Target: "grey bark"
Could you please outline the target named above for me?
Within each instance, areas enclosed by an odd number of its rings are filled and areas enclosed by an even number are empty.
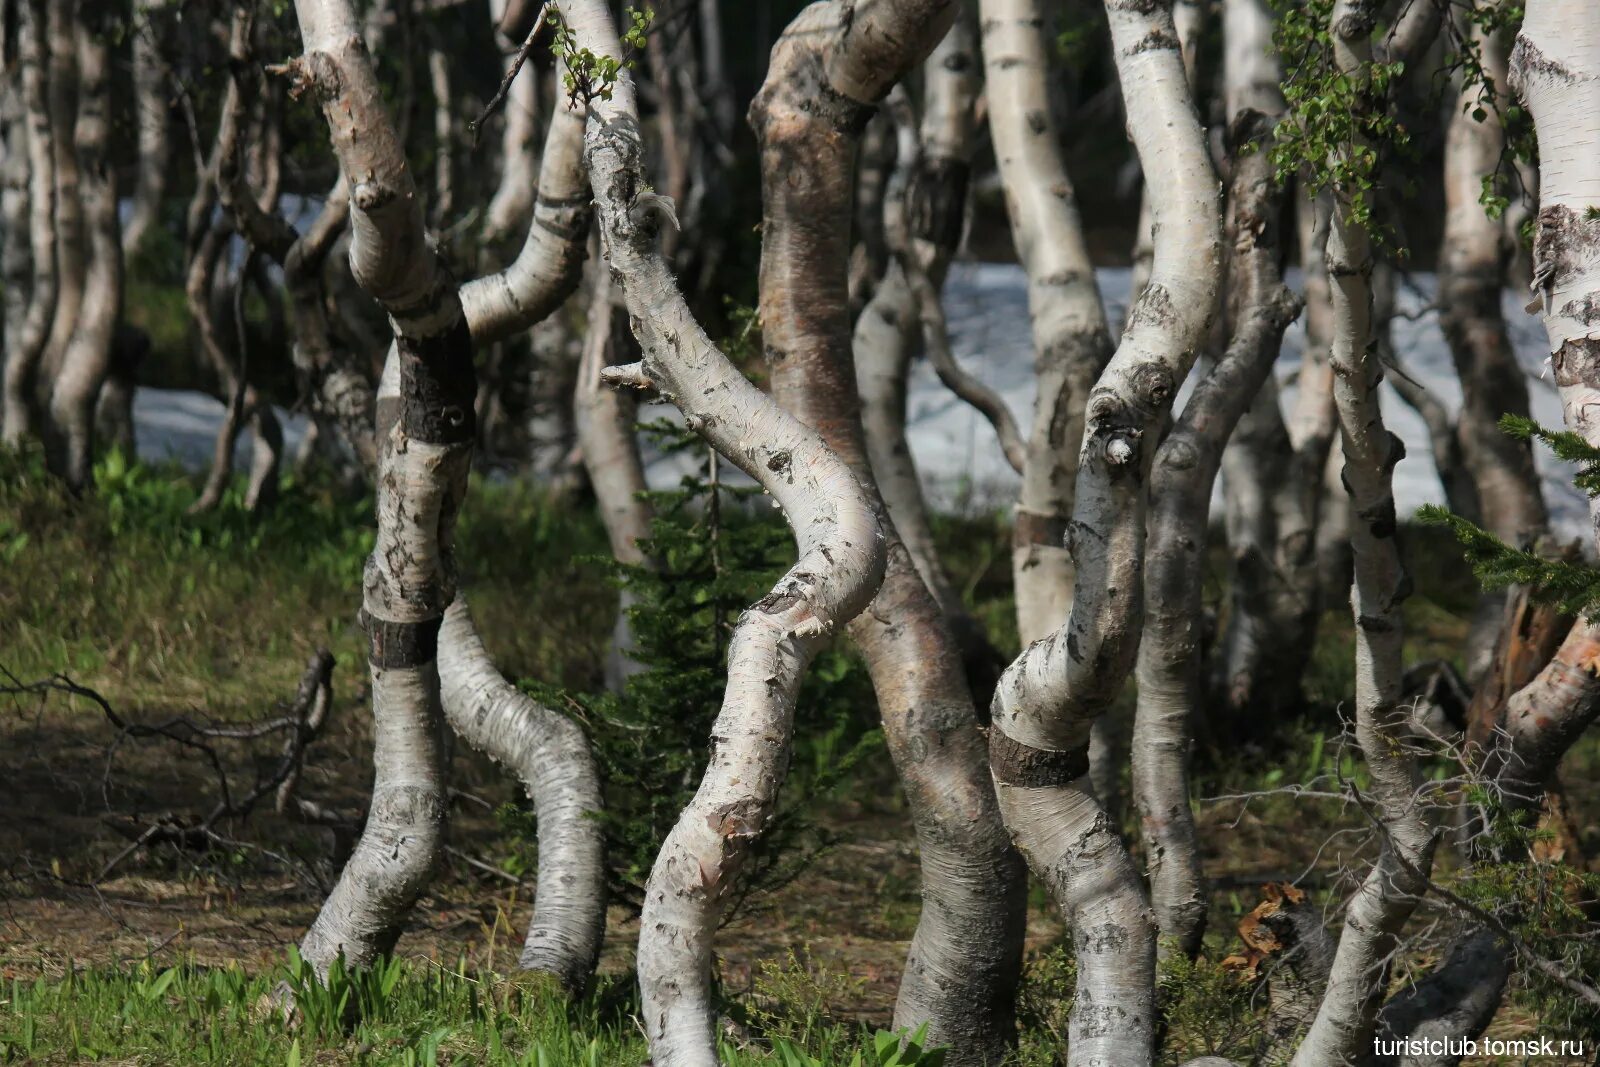
[[[137,141],[136,183],[132,196],[132,210],[122,235],[124,255],[130,259],[140,252],[152,231],[161,226],[161,214],[172,162],[166,70],[161,51],[167,32],[167,19],[164,0],[135,0],[132,27],[133,90]]]
[[[1299,300],[1283,286],[1279,272],[1281,192],[1275,185],[1268,156],[1273,118],[1251,108],[1236,113],[1228,130],[1232,164],[1225,231],[1230,241],[1228,313],[1232,336],[1226,353],[1198,384],[1182,414],[1157,451],[1151,476],[1143,635],[1137,662],[1138,697],[1132,748],[1134,793],[1149,870],[1152,900],[1161,936],[1190,957],[1199,950],[1207,912],[1207,898],[1189,795],[1188,760],[1194,720],[1201,703],[1204,612],[1202,600],[1210,498],[1224,447],[1237,421],[1272,371],[1285,329],[1301,309]]]
[[[1220,289],[1221,221],[1218,187],[1185,75],[1170,3],[1107,0],[1113,52],[1128,112],[1128,126],[1150,187],[1157,241],[1151,279],[1136,303],[1120,346],[1090,395],[1070,529],[1076,573],[1072,609],[1062,628],[1033,644],[1008,668],[996,693],[990,739],[991,766],[1007,827],[1072,927],[1078,967],[1077,992],[1069,1022],[1069,1065],[1144,1064],[1153,1060],[1156,1024],[1154,920],[1136,868],[1104,810],[1075,782],[1087,768],[1090,731],[1123,686],[1137,650],[1142,620],[1147,478],[1161,425],[1210,328]]]

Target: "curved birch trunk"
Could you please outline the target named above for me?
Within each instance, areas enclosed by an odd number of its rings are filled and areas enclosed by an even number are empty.
[[[1054,631],[1069,614],[1073,585],[1073,562],[1066,544],[1086,401],[1113,348],[1062,151],[1059,129],[1049,105],[1047,52],[1041,0],[981,0],[982,42],[991,135],[1004,189],[1012,237],[1027,275],[1037,387],[1013,528],[1012,564],[1020,640],[1025,646]]]
[[[229,62],[233,69],[224,98],[212,160],[198,180],[188,211],[191,254],[185,286],[186,302],[203,352],[216,375],[227,410],[215,440],[212,461],[200,494],[190,510],[198,514],[218,506],[232,475],[234,443],[246,420],[252,429],[251,471],[246,493],[246,507],[252,511],[274,499],[283,443],[282,429],[269,403],[256,391],[236,361],[235,345],[224,339],[220,316],[212,300],[235,228],[234,217],[249,195],[240,191],[233,201],[224,196],[223,186],[243,179],[242,147],[245,140],[249,98],[241,81],[250,59],[254,9],[244,4],[234,9],[229,28]],[[231,210],[212,219],[212,211],[220,203]],[[247,285],[247,272],[242,271],[234,285]],[[275,191],[261,194],[269,205],[275,198]],[[236,307],[242,303],[234,293]]]
[[[607,369],[605,379],[618,385],[652,389],[681,408],[689,425],[773,495],[796,533],[800,558],[773,590],[742,616],[729,645],[727,694],[713,732],[713,751],[700,788],[665,841],[647,885],[638,956],[643,1021],[655,1063],[663,1067],[717,1063],[709,973],[723,895],[750,841],[770,820],[786,763],[796,698],[803,670],[831,632],[863,610],[881,582],[883,539],[869,501],[850,471],[813,432],[791,417],[736,371],[694,320],[654,242],[672,207],[648,189],[631,78],[620,72],[608,99],[595,95],[590,102],[585,151],[607,264],[621,284],[643,355],[639,365]],[[600,56],[619,57],[622,49],[606,5],[597,0],[567,0],[561,11],[579,46]]]
[[[901,541],[891,515],[880,514],[888,542],[888,567],[879,595],[849,628],[872,675],[888,746],[906,791],[922,857],[923,907],[902,979],[895,1015],[896,1027],[929,1025],[929,1040],[949,1047],[961,1062],[998,1063],[1014,1038],[1013,997],[1019,970],[1024,916],[1024,872],[1008,844],[983,763],[983,743],[953,634]],[[763,182],[761,316],[774,396],[822,437],[852,468],[875,508],[883,508],[867,454],[849,346],[849,212],[854,151],[871,108],[912,65],[924,59],[957,14],[955,3],[813,4],[792,22],[773,51],[765,82],[750,111],[761,149]],[[901,262],[920,307],[937,299],[914,260]],[[832,113],[818,114],[811,103],[818,98],[834,101]]]
[[[1337,203],[1328,240],[1327,265],[1333,284],[1334,331],[1330,353],[1344,460],[1343,481],[1348,488],[1352,514],[1350,534],[1354,574],[1352,602],[1356,636],[1355,732],[1372,778],[1370,790],[1385,836],[1373,868],[1346,908],[1345,919],[1324,999],[1293,1061],[1294,1067],[1352,1063],[1371,1052],[1376,1015],[1388,985],[1389,967],[1401,930],[1425,889],[1438,834],[1428,824],[1418,795],[1423,781],[1415,754],[1408,746],[1410,710],[1401,700],[1403,665],[1401,604],[1411,590],[1397,547],[1392,473],[1405,451],[1398,438],[1384,428],[1378,394],[1383,371],[1377,359],[1372,317],[1372,257],[1368,232],[1350,220],[1351,203]],[[1336,61],[1352,77],[1366,77],[1376,10],[1356,0],[1338,0],[1329,22]]]
[[[1236,422],[1272,372],[1284,331],[1300,310],[1299,300],[1282,285],[1279,270],[1281,189],[1276,188],[1267,156],[1274,118],[1250,107],[1235,114],[1228,133],[1232,160],[1226,231],[1230,241],[1228,318],[1232,334],[1227,352],[1201,381],[1157,452],[1150,480],[1149,541],[1146,550],[1145,627],[1137,662],[1138,693],[1132,752],[1134,793],[1149,870],[1151,896],[1161,937],[1186,956],[1197,954],[1205,927],[1207,899],[1189,793],[1188,760],[1194,719],[1202,698],[1203,598],[1210,498],[1223,450]]]
[[[358,283],[387,310],[397,339],[400,395],[398,418],[383,443],[377,499],[378,537],[364,577],[363,619],[367,627],[373,682],[375,784],[368,819],[355,850],[302,944],[301,953],[323,974],[340,953],[352,967],[365,968],[393,947],[413,903],[426,887],[441,849],[447,806],[441,747],[440,686],[435,658],[441,620],[454,595],[455,574],[450,552],[452,526],[465,494],[474,435],[471,342],[457,288],[427,241],[418,195],[382,97],[354,10],[343,0],[298,0],[296,9],[305,51],[291,66],[297,81],[317,91],[343,173],[352,186],[350,266]]]
[[[1008,828],[1072,927],[1078,966],[1077,993],[1069,1022],[1069,1065],[1151,1063],[1155,1030],[1155,931],[1152,915],[1131,856],[1102,809],[1075,781],[1087,767],[1091,728],[1119,692],[1133,663],[1142,624],[1147,475],[1174,396],[1209,334],[1220,289],[1221,227],[1218,187],[1190,93],[1169,2],[1110,0],[1105,4],[1132,137],[1148,181],[1158,242],[1150,281],[1134,305],[1128,329],[1090,396],[1070,529],[1076,573],[1072,609],[1062,628],[1032,645],[1009,667],[997,690],[990,739],[991,766]]]
[[[163,0],[135,0],[132,27],[133,90],[137,144],[136,184],[132,197],[132,210],[122,236],[124,257],[132,258],[140,252],[150,233],[161,226],[161,214],[172,158],[168,119],[168,94],[161,48],[165,34],[166,18]]]
[[[20,74],[15,65],[7,64],[3,82],[4,95],[0,99],[0,134],[4,135],[0,149],[0,223],[3,233],[3,245],[0,249],[0,283],[4,289],[3,334],[4,346],[0,348],[0,366],[11,358],[9,350],[22,332],[30,303],[29,285],[31,262],[30,249],[27,156],[28,132],[26,114],[21,101]]]
[[[639,543],[649,538],[653,509],[641,498],[647,486],[636,434],[637,400],[602,383],[603,369],[637,361],[637,346],[628,332],[627,309],[614,299],[610,277],[602,267],[595,274],[574,405],[577,439],[615,561],[636,567],[646,561]],[[604,667],[605,685],[612,691],[621,691],[627,679],[643,668],[634,658],[635,644],[628,612],[634,601],[629,589],[621,590],[611,644]]]
[[[34,434],[34,380],[53,322],[57,294],[54,154],[54,135],[48,92],[49,64],[44,37],[46,18],[46,0],[22,0],[17,5],[18,104],[24,117],[27,188],[27,231],[31,274],[26,315],[14,333],[8,329],[0,426],[0,440],[14,448]]]
[[[579,996],[589,983],[599,958],[605,924],[604,839],[596,816],[602,809],[599,779],[583,730],[571,720],[521,693],[497,672],[475,630],[466,602],[458,596],[447,612],[440,633],[439,666],[444,712],[453,731],[519,777],[536,809],[539,852],[535,906],[518,964],[521,969],[553,973],[570,993]]]
[[[109,8],[91,0],[78,17],[76,37],[78,111],[73,141],[79,175],[78,193],[87,240],[87,259],[77,320],[54,377],[50,408],[58,449],[55,467],[73,491],[82,491],[90,484],[94,455],[95,405],[110,369],[114,334],[122,312],[123,271],[115,171],[110,158]]]

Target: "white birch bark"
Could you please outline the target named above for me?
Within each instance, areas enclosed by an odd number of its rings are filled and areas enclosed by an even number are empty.
[[[1343,478],[1351,503],[1350,539],[1354,574],[1352,602],[1356,636],[1355,732],[1371,775],[1370,793],[1384,827],[1385,840],[1371,871],[1347,906],[1342,932],[1322,1004],[1292,1062],[1297,1067],[1353,1063],[1371,1052],[1376,1015],[1388,985],[1388,968],[1401,929],[1419,901],[1437,840],[1417,798],[1422,782],[1416,754],[1408,747],[1410,709],[1401,703],[1403,664],[1401,604],[1411,590],[1395,538],[1397,524],[1392,484],[1393,469],[1405,453],[1399,439],[1385,429],[1377,390],[1383,376],[1373,333],[1371,280],[1373,265],[1369,234],[1349,217],[1355,197],[1367,194],[1340,190],[1328,238],[1327,267],[1333,286],[1333,333],[1330,356],[1344,462]],[[1372,57],[1371,35],[1378,11],[1364,0],[1338,0],[1329,24],[1336,61],[1352,77],[1365,77]]]
[[[1078,967],[1077,993],[1069,1023],[1069,1065],[1151,1063],[1156,1022],[1154,921],[1139,876],[1124,844],[1094,799],[1073,783],[1086,767],[1090,731],[1120,689],[1133,663],[1141,628],[1147,480],[1160,431],[1178,388],[1208,336],[1220,289],[1221,233],[1219,189],[1189,89],[1169,2],[1107,0],[1112,46],[1128,114],[1128,128],[1149,184],[1157,243],[1150,281],[1135,304],[1126,333],[1090,396],[1070,530],[1076,574],[1072,609],[1062,628],[1031,645],[1008,669],[996,694],[990,739],[991,763],[1008,829],[1072,926]]]
[[[1464,395],[1461,412],[1453,429],[1461,458],[1474,486],[1483,525],[1510,545],[1529,544],[1548,522],[1529,443],[1500,432],[1497,421],[1505,413],[1528,416],[1528,387],[1509,340],[1500,306],[1514,239],[1480,202],[1483,178],[1498,171],[1506,137],[1502,115],[1507,98],[1508,42],[1503,34],[1486,34],[1474,24],[1470,32],[1499,105],[1484,108],[1488,115],[1480,121],[1472,112],[1481,106],[1482,87],[1464,87],[1457,97],[1446,139],[1444,185],[1446,207],[1439,276],[1440,323],[1449,344]]]
[[[849,628],[871,673],[889,752],[903,783],[917,834],[923,877],[923,906],[902,978],[895,1013],[895,1026],[929,1025],[929,1037],[964,1062],[998,1062],[1013,1039],[1013,1004],[1023,925],[1023,871],[1009,846],[988,777],[970,687],[962,676],[953,633],[906,551],[891,518],[879,511],[889,545],[886,577],[872,605]],[[813,4],[790,23],[776,47],[750,117],[761,148],[763,192],[761,320],[774,397],[813,427],[854,471],[876,509],[882,507],[865,445],[849,343],[849,211],[855,150],[874,103],[889,93],[894,82],[927,56],[956,15],[955,3]],[[909,281],[916,275],[913,260],[901,263]]]
[[[77,319],[54,379],[49,409],[59,452],[54,466],[70,488],[80,492],[90,484],[94,455],[95,405],[110,368],[114,333],[122,312],[123,270],[115,170],[110,155],[111,120],[109,39],[112,26],[107,6],[90,1],[78,15],[75,38],[78,77],[77,110],[73,145],[79,177],[78,195],[87,242],[84,249],[87,256]]]
[[[1232,169],[1226,219],[1230,250],[1227,316],[1232,334],[1227,351],[1202,379],[1157,452],[1151,478],[1144,631],[1137,660],[1138,697],[1132,744],[1133,785],[1151,886],[1151,897],[1163,943],[1190,957],[1199,950],[1207,913],[1207,897],[1189,794],[1188,759],[1195,716],[1201,705],[1204,612],[1203,593],[1210,499],[1222,453],[1236,422],[1272,371],[1286,327],[1299,312],[1299,300],[1284,287],[1279,274],[1281,189],[1276,188],[1268,155],[1275,116],[1248,107],[1234,114],[1228,133]]]
[[[552,973],[576,996],[588,986],[599,957],[605,925],[605,862],[603,833],[596,817],[603,807],[598,776],[583,730],[567,717],[536,702],[505,681],[497,671],[476,632],[465,601],[459,596],[447,611],[440,635],[439,666],[444,711],[453,731],[519,777],[536,808],[539,851],[534,911],[519,960],[521,969]]]
[[[1025,646],[1058,628],[1072,605],[1073,564],[1066,542],[1085,408],[1091,387],[1111,355],[1110,336],[1063,155],[1059,128],[1049,106],[1047,49],[1041,0],[980,0],[982,44],[991,135],[1004,188],[1012,238],[1027,275],[1037,388],[1013,529],[1012,563],[1020,639]]]
[[[1574,0],[1533,0],[1529,5],[1511,57],[1510,83],[1533,118],[1539,145],[1539,204],[1533,260],[1533,288],[1540,300],[1567,427],[1592,443],[1600,442],[1600,314],[1600,160],[1595,155],[1596,115],[1600,113],[1600,29],[1591,6]],[[1591,513],[1600,539],[1600,501],[1591,500]]]
[[[34,379],[53,323],[57,294],[54,153],[55,128],[52,122],[48,92],[49,64],[45,41],[46,0],[22,0],[17,4],[18,102],[25,116],[28,203],[27,226],[31,272],[27,315],[15,333],[7,332],[2,405],[0,409],[0,441],[14,448],[34,434]]]
[[[456,591],[450,532],[465,493],[474,432],[471,344],[456,286],[428,242],[416,188],[383,100],[354,10],[345,0],[301,0],[295,5],[305,51],[291,66],[298,81],[316,90],[352,197],[350,267],[358,283],[387,310],[397,341],[401,400],[398,418],[384,441],[378,484],[378,538],[365,573],[363,616],[368,632],[373,682],[375,784],[361,839],[302,945],[302,952],[322,973],[341,952],[353,967],[366,967],[392,948],[414,901],[426,887],[440,851],[447,804],[441,749],[440,686],[435,658],[441,620]]]
[[[883,538],[869,501],[850,471],[814,432],[787,415],[722,357],[695,320],[653,243],[670,207],[648,189],[631,78],[623,71],[608,98],[591,98],[585,147],[606,262],[620,282],[644,356],[637,366],[608,369],[607,381],[652,389],[682,409],[689,425],[773,495],[796,533],[800,559],[771,592],[742,616],[729,646],[727,695],[713,732],[713,752],[700,788],[664,844],[647,885],[638,958],[643,1020],[655,1063],[663,1067],[717,1063],[709,974],[714,936],[726,889],[749,841],[770,819],[783,775],[801,673],[827,636],[866,607],[880,583],[883,567]],[[620,57],[621,47],[607,6],[597,0],[565,0],[561,11],[579,46],[601,56]]]
[[[1196,94],[1198,77],[1197,54],[1209,5],[1203,0],[1173,0],[1173,17],[1188,77],[1191,94]],[[1151,204],[1147,185],[1141,185],[1139,218],[1136,224],[1136,241],[1131,255],[1129,312],[1131,316],[1132,303],[1143,290],[1148,280],[1152,266],[1154,248]],[[1231,116],[1237,112],[1230,108],[1226,113]]]

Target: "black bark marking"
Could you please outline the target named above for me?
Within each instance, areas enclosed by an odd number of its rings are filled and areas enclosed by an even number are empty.
[[[1068,751],[1053,751],[1034,748],[1010,738],[994,725],[989,731],[989,748],[991,772],[998,783],[1028,788],[1063,787],[1088,773],[1089,761],[1087,745]]]
[[[362,621],[367,631],[369,663],[375,667],[386,669],[414,669],[436,660],[438,635],[442,619],[436,618],[419,622],[395,622],[376,618],[363,610]]]

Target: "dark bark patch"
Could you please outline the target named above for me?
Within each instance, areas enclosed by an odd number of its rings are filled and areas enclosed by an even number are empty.
[[[1038,749],[1021,743],[1007,736],[997,727],[991,727],[989,733],[990,770],[998,783],[1027,788],[1041,788],[1065,786],[1087,773],[1089,765],[1087,745],[1068,751],[1054,751]]]
[[[437,618],[419,622],[396,622],[379,619],[363,611],[362,620],[367,632],[369,664],[384,669],[415,669],[436,660],[438,634],[442,620]]]
[[[1130,56],[1152,51],[1179,51],[1180,43],[1177,38],[1161,29],[1155,29],[1150,31],[1128,48],[1124,54]]]
[[[476,378],[471,355],[471,335],[464,316],[458,313],[451,324],[442,332],[422,337],[409,337],[402,331],[397,331],[397,348],[401,369],[401,426],[406,436],[421,442],[442,445],[470,443],[475,439]],[[450,298],[455,299],[452,286]]]
[[[1043,134],[1049,125],[1044,111],[1031,110],[1025,115],[1025,120],[1032,134],[1036,136]]]
[[[1581,386],[1591,388],[1600,388],[1600,339],[1588,338],[1575,338],[1565,342],[1551,358],[1557,387]]]

